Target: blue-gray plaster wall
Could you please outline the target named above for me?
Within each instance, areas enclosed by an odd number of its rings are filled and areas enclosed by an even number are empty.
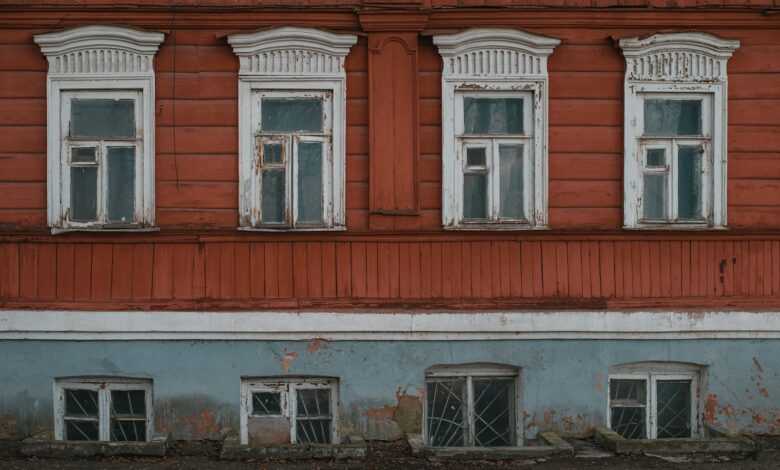
[[[157,430],[184,439],[216,438],[238,430],[240,376],[245,375],[315,374],[340,377],[342,432],[362,432],[370,438],[395,437],[401,432],[418,430],[425,369],[431,365],[474,362],[496,362],[521,366],[525,437],[532,437],[540,430],[552,429],[571,434],[583,434],[605,421],[608,368],[612,365],[638,361],[682,361],[707,365],[708,387],[702,395],[705,420],[729,429],[756,432],[776,432],[780,427],[780,340],[545,340],[491,341],[313,341],[1,341],[0,349],[0,437],[52,430],[52,385],[54,377],[92,374],[147,377],[153,379]]]

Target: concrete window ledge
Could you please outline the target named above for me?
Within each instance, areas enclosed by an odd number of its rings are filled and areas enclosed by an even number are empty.
[[[224,441],[220,458],[226,460],[265,459],[273,459],[273,458],[290,460],[307,459],[360,459],[367,456],[367,445],[361,437],[349,436],[348,443],[336,444],[294,444],[266,446],[257,446],[241,445],[238,438],[229,438]]]
[[[408,441],[412,449],[413,455],[424,457],[468,459],[469,460],[507,460],[519,458],[534,458],[565,454],[574,455],[574,448],[567,442],[555,433],[551,432],[543,432],[539,434],[540,445],[512,447],[429,447],[425,446],[421,435],[417,434],[408,436]]]
[[[19,450],[24,456],[42,458],[61,458],[65,459],[76,458],[106,457],[121,456],[157,457],[162,457],[166,455],[168,444],[168,437],[157,437],[148,442],[100,442],[63,441],[34,438],[24,439]]]
[[[644,453],[667,454],[708,453],[712,454],[735,453],[752,454],[759,450],[757,443],[746,437],[729,433],[709,426],[706,433],[712,437],[706,438],[680,439],[626,439],[615,432],[604,427],[600,427],[595,430],[595,440],[609,450],[617,454],[640,454]]]

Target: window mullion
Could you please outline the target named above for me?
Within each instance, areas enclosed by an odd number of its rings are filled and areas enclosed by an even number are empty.
[[[104,140],[100,140],[98,144],[97,167],[98,179],[97,208],[97,222],[100,224],[106,224],[108,220],[107,214],[108,210],[107,206],[108,202],[108,163],[107,165],[108,143]]]
[[[669,179],[669,187],[668,191],[669,197],[669,214],[671,222],[677,222],[679,217],[678,212],[678,199],[679,195],[678,186],[678,160],[679,144],[677,139],[672,139],[671,143],[669,146],[670,150]]]
[[[471,447],[475,446],[475,421],[474,408],[473,385],[473,381],[472,376],[466,376],[466,409],[467,417],[466,421],[467,425],[464,431],[465,437],[464,441],[467,446]]]
[[[489,184],[488,193],[489,219],[494,222],[499,220],[500,210],[500,168],[499,141],[496,139],[491,139],[490,142],[488,160],[488,178]]]
[[[290,425],[291,427],[290,434],[291,444],[296,444],[298,440],[297,437],[297,389],[294,384],[288,384],[287,389],[288,405]]]
[[[649,393],[645,393],[648,398],[646,405],[647,427],[647,436],[651,439],[656,439],[657,435],[657,409],[656,405],[657,401],[657,392],[656,377],[653,375],[649,375],[646,383],[649,388]]]
[[[101,388],[98,393],[99,403],[99,439],[102,441],[110,441],[110,391],[106,388]]]
[[[286,170],[285,205],[287,209],[286,222],[290,227],[296,227],[297,223],[298,213],[297,206],[298,202],[297,193],[297,179],[298,164],[297,166],[299,137],[293,134],[288,136],[287,143],[289,151],[288,153],[289,157],[285,163]]]

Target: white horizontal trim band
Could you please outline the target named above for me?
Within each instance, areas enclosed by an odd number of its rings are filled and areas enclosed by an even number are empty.
[[[173,312],[169,311],[137,312],[0,310],[0,340],[32,339],[53,340],[301,340],[316,338],[332,340],[432,340],[571,339],[780,339],[780,312],[625,311],[503,312],[391,313],[341,312]]]

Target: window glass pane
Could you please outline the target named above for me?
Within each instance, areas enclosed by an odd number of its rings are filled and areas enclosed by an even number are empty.
[[[134,221],[135,196],[135,147],[109,147],[107,153],[108,175],[108,193],[107,197],[108,207],[108,220],[114,222],[130,223]]]
[[[657,438],[682,438],[691,437],[691,380],[665,381],[658,380],[657,385]]]
[[[514,379],[475,380],[473,382],[474,406],[474,442],[476,446],[490,447],[501,446],[513,446],[513,431],[515,419],[514,408]]]
[[[702,218],[702,150],[700,146],[680,146],[678,154],[678,217],[681,219],[698,219]]]
[[[94,221],[97,217],[97,167],[94,166],[90,167],[71,167],[70,214],[70,219],[77,221]]]
[[[136,133],[135,129],[134,100],[126,99],[72,99],[71,104],[71,117],[70,128],[72,137],[103,138],[134,138]]]
[[[524,200],[523,163],[523,145],[499,145],[500,175],[500,217],[511,219],[525,219],[523,204]]]
[[[643,212],[644,218],[653,220],[666,219],[666,193],[666,175],[646,174],[644,176],[643,205]]]
[[[321,142],[300,142],[298,146],[298,186],[297,190],[298,196],[297,206],[299,223],[313,223],[318,224],[322,222],[323,202],[322,161],[323,146]]]
[[[464,107],[464,129],[466,134],[523,134],[523,98],[480,98],[464,97],[463,103]]]
[[[145,391],[141,390],[111,390],[111,412],[112,416],[129,416],[146,417],[145,395]]]
[[[263,131],[291,132],[296,131],[319,132],[323,131],[323,104],[321,99],[313,98],[263,98],[261,108],[261,127]]]
[[[646,433],[645,408],[635,407],[611,407],[611,429],[626,439],[643,439],[647,437]]]
[[[297,404],[296,415],[299,417],[317,417],[330,416],[330,389],[298,389],[296,393],[297,397]]]
[[[95,441],[99,440],[99,425],[97,421],[81,421],[65,420],[65,440],[74,441]]]
[[[641,379],[612,379],[610,382],[610,400],[613,402],[618,401],[635,403],[644,405],[646,402],[646,381]]]
[[[429,445],[436,447],[461,447],[465,445],[465,417],[466,413],[465,396],[465,379],[453,379],[451,380],[430,382],[426,383],[427,428]]]
[[[645,99],[644,106],[645,135],[700,135],[702,131],[702,100],[678,100],[656,99]]]
[[[281,394],[277,392],[254,392],[252,395],[252,415],[259,416],[268,416],[266,415],[276,416],[281,415]]]
[[[71,149],[71,163],[96,163],[96,148],[92,147],[75,147]]]
[[[146,425],[145,421],[135,420],[121,420],[111,419],[111,435],[110,439],[113,441],[146,441]]]
[[[64,389],[65,401],[65,415],[71,417],[98,417],[98,392],[93,390]]]
[[[281,223],[285,222],[285,170],[264,170],[262,176],[262,222],[267,223]]]
[[[298,420],[296,423],[296,432],[297,442],[303,444],[311,443],[324,444],[331,443],[331,419],[317,419],[315,420]]]
[[[283,145],[279,143],[267,143],[263,145],[263,164],[275,164],[283,162]]]
[[[486,167],[486,148],[479,148],[471,147],[473,148],[468,148],[466,153],[467,157],[467,166],[472,167]]]
[[[648,149],[646,159],[646,167],[662,167],[666,165],[665,150],[660,148],[656,148],[654,149]]]
[[[474,174],[466,173],[464,176],[464,204],[463,213],[464,219],[487,219],[487,175],[483,174]]]

